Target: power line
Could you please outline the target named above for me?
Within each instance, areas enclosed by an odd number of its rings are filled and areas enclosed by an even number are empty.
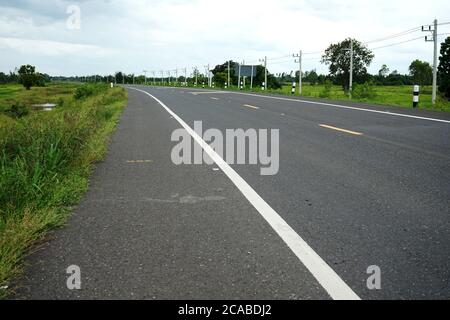
[[[370,50],[374,50],[384,48],[393,46],[409,42],[425,38],[422,36],[415,38],[399,42],[386,45],[373,48],[370,48]]]
[[[417,26],[419,27],[412,28],[398,33],[387,36],[380,38],[364,42],[366,44],[377,42],[380,42],[394,38],[400,37],[408,34],[416,32],[420,30],[421,30],[421,26]]]

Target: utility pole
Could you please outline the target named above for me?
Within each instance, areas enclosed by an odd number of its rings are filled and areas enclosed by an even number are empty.
[[[152,71],[153,77],[153,85],[157,84],[156,83],[155,78],[155,71]]]
[[[264,62],[265,76],[264,87],[264,91],[267,91],[268,86],[267,81],[267,56],[265,56],[264,59],[261,59],[258,61],[263,62]]]
[[[252,92],[253,84],[254,68],[254,65],[252,65],[251,68],[251,77],[250,88]]]
[[[353,73],[353,39],[351,39],[350,42],[350,67],[349,84],[349,94],[350,100],[352,97],[352,91]]]
[[[239,62],[238,69],[238,87],[240,90],[241,86],[241,78],[240,80],[241,75],[240,77],[241,71],[241,65]]]
[[[228,67],[227,84],[229,88],[231,84],[230,83],[230,60],[228,60],[228,65],[227,65]]]
[[[206,76],[208,79],[208,86],[211,87],[210,74],[209,64],[205,66],[205,70]]]
[[[425,41],[428,42],[434,41],[433,62],[433,71],[432,92],[432,102],[433,106],[436,102],[437,82],[437,60],[438,54],[437,52],[438,48],[437,35],[438,37],[437,30],[438,22],[436,18],[433,23],[433,27],[432,25],[424,26],[422,26],[422,31],[429,32],[433,33],[432,34],[432,39],[429,39],[428,36],[425,36]]]
[[[299,59],[294,61],[297,63],[299,63],[299,94],[301,97],[302,91],[302,49],[301,51],[300,49],[299,54],[293,54],[293,57],[297,57]]]
[[[161,85],[164,85],[164,79],[163,81],[164,77],[164,71],[162,70],[160,71],[161,75]]]
[[[197,67],[194,67],[195,81],[195,86],[197,86],[198,82],[198,71]]]
[[[211,87],[212,85],[211,83],[212,81],[210,69],[210,65],[209,63],[207,67],[208,71],[207,69],[208,73],[208,86]]]
[[[147,70],[143,70],[145,78],[145,85],[147,85],[147,76],[146,75],[148,71]]]
[[[184,72],[184,78],[185,82],[184,80],[184,86],[188,87],[187,86],[187,68],[185,67],[186,68],[182,69]]]

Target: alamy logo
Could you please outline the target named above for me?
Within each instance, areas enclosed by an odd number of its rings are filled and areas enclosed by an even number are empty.
[[[367,268],[367,274],[371,274],[370,275],[367,280],[366,284],[368,289],[371,290],[377,290],[381,289],[381,270],[379,266],[375,265],[372,265]]]
[[[274,175],[278,173],[279,167],[279,129],[246,129],[226,129],[224,134],[218,129],[210,128],[203,133],[202,121],[194,121],[194,131],[222,158],[229,164],[261,164],[260,175]],[[214,162],[208,154],[203,151],[202,147],[198,144],[193,142],[191,135],[184,128],[174,130],[171,136],[171,141],[180,142],[173,147],[171,154],[172,162],[177,165],[182,164],[213,164]]]
[[[81,10],[79,6],[75,5],[70,5],[69,7],[68,5],[66,12],[69,16],[66,22],[66,25],[69,30],[77,30],[81,29]]]
[[[67,268],[66,273],[71,275],[67,278],[66,284],[68,289],[71,290],[80,290],[81,288],[81,274],[80,267],[76,265],[72,265]]]

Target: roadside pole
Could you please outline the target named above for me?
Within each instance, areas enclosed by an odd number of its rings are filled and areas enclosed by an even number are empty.
[[[239,62],[238,73],[238,85],[240,89],[241,87],[241,81],[240,77],[241,69],[241,65]]]
[[[265,91],[267,91],[267,85],[268,87],[267,83],[268,85],[267,80],[267,56],[265,56],[264,60],[265,76]]]
[[[228,59],[228,71],[227,80],[227,84],[230,85],[230,62]]]
[[[250,88],[252,92],[253,84],[254,68],[254,67],[252,64],[251,69],[251,77]]]
[[[352,99],[352,91],[353,73],[353,39],[351,39],[350,46],[350,67],[349,84],[349,98]]]
[[[413,108],[416,108],[418,106],[419,100],[419,92],[420,88],[419,85],[414,85],[413,88]]]
[[[434,20],[434,24],[433,37],[434,43],[433,72],[433,78],[432,87],[433,85],[432,92],[432,102],[433,106],[436,102],[437,84],[437,52],[438,48],[437,35],[438,37],[437,30],[437,19]]]
[[[300,50],[298,54],[293,54],[293,57],[297,57],[299,59],[294,61],[297,63],[299,63],[299,95],[303,94],[302,93],[302,50]]]

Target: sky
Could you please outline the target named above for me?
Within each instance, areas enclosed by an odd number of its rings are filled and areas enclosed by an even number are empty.
[[[141,75],[145,69],[151,77],[154,70],[158,76],[161,70],[178,70],[179,74],[184,73],[180,68],[186,68],[189,75],[195,66],[204,71],[206,65],[214,66],[230,59],[248,64],[260,64],[259,60],[267,56],[269,72],[275,73],[299,70],[291,55],[303,50],[303,70],[315,69],[322,73],[327,73],[327,66],[320,63],[321,52],[332,43],[336,43],[350,36],[366,43],[371,49],[424,36],[429,34],[420,30],[401,36],[377,42],[369,42],[421,26],[431,24],[435,18],[441,23],[450,21],[450,1],[382,0],[375,1],[355,0],[228,0],[224,1],[212,0],[87,0],[77,1],[55,0],[0,0],[0,71],[9,72],[23,64],[34,64],[39,72],[62,76],[101,74],[112,74],[117,71]],[[376,74],[383,63],[391,70],[407,73],[411,60],[418,59],[432,63],[433,45],[422,38],[411,42],[373,50],[375,57],[368,71]],[[450,24],[438,26],[438,33],[450,33]],[[438,37],[441,42],[448,34]]]

